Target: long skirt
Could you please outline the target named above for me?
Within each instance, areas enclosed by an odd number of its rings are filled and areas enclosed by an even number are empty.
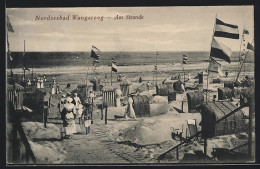
[[[134,109],[133,108],[132,104],[128,104],[127,111],[126,110],[126,115],[130,118],[136,119],[134,118],[136,118]]]
[[[55,94],[55,89],[54,86],[51,90],[51,94]]]
[[[77,133],[75,121],[74,119],[66,119],[66,124],[65,128],[64,126],[66,135],[72,135],[73,133]]]
[[[120,98],[117,98],[116,101],[116,107],[121,107],[121,105]]]

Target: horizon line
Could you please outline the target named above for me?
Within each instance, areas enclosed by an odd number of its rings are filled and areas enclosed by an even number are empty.
[[[135,51],[100,51],[103,52],[209,52],[211,51],[207,51],[201,50],[202,51],[197,50],[183,51],[171,51],[165,50],[159,51],[161,50],[149,51],[137,51],[133,50]],[[90,51],[25,51],[26,54],[26,52],[83,52],[87,53],[86,52],[90,53]],[[12,53],[13,52],[24,52],[24,51],[9,51]],[[231,51],[234,52],[240,52],[238,51]]]

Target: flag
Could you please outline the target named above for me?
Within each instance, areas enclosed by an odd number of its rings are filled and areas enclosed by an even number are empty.
[[[92,47],[92,48],[97,50],[100,51],[97,47],[93,46]]]
[[[154,65],[154,69],[157,70],[157,65]]]
[[[91,55],[89,56],[97,60],[99,59],[99,55],[93,50],[91,50]]]
[[[239,32],[238,27],[237,25],[233,25],[225,23],[220,20],[216,18],[216,23],[214,35],[216,37],[221,37],[235,39],[239,39]]]
[[[13,28],[12,27],[11,23],[8,16],[7,17],[7,30],[10,32],[14,32]]]
[[[249,34],[249,31],[245,29],[243,30],[243,34]]]
[[[213,38],[212,43],[210,54],[210,56],[217,58],[222,59],[229,63],[231,62],[230,58],[229,58],[231,54],[232,53],[230,48],[226,46],[225,45],[218,42]]]
[[[186,64],[187,62],[186,63],[187,59],[187,57],[188,56],[184,55],[183,56],[182,64]]]
[[[210,60],[208,71],[211,72],[219,73],[220,76],[223,76],[223,72],[221,70],[221,64],[216,61],[212,58],[211,57],[211,62]]]
[[[117,67],[113,62],[112,65],[112,71],[117,72]]]
[[[116,62],[112,57],[112,63],[116,63]]]
[[[9,57],[10,61],[13,61],[13,56],[12,58],[11,53],[8,52]]]
[[[253,48],[252,44],[248,43],[247,45],[247,49],[252,50],[250,51],[254,51],[254,46]]]

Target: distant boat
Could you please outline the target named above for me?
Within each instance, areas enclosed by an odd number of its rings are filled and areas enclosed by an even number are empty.
[[[77,59],[80,57],[76,56],[76,60]]]

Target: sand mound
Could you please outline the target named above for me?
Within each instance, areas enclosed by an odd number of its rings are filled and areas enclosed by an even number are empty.
[[[63,148],[59,142],[50,142],[44,141],[37,143],[39,142],[35,142],[29,141],[30,145],[35,156],[38,164],[44,163],[45,164],[56,164],[60,163],[65,160],[66,157],[65,152],[66,154],[64,147]]]
[[[159,143],[169,140],[171,140],[171,128],[174,124],[169,120],[163,120],[147,119],[143,119],[136,124],[124,130],[119,133],[122,142],[123,141],[129,141],[142,145],[150,144]]]
[[[46,128],[44,128],[44,124],[43,123],[35,122],[24,122],[22,123],[24,130],[25,133],[29,139],[61,139],[60,130],[56,125],[52,124],[47,124]]]

